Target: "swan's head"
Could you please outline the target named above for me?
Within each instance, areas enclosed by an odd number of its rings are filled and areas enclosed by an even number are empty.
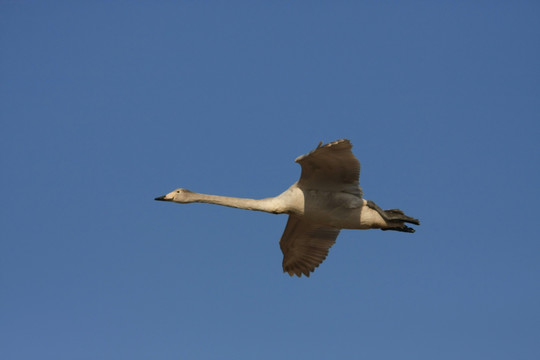
[[[188,203],[193,202],[193,193],[187,189],[179,188],[163,196],[155,198],[155,200],[162,201],[171,201],[181,203]]]

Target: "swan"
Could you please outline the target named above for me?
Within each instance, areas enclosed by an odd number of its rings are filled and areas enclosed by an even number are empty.
[[[326,258],[341,229],[372,229],[391,230],[411,233],[415,231],[404,223],[420,225],[419,220],[405,215],[400,209],[383,210],[372,201],[365,200],[359,183],[360,163],[352,152],[352,144],[347,138],[325,144],[321,143],[312,151],[294,160],[302,166],[300,179],[279,196],[261,199],[240,198],[196,193],[183,188],[177,189],[163,196],[158,197],[154,200],[181,203],[207,203],[242,209],[289,215],[285,229],[279,244],[283,254],[282,270],[290,275],[309,276]]]

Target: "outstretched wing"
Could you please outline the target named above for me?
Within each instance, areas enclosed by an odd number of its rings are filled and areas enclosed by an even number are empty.
[[[280,242],[280,247],[284,255],[283,262],[283,271],[288,273],[292,276],[296,274],[299,278],[303,274],[309,277],[311,272],[323,262],[328,254],[330,247],[334,244],[339,233],[340,229],[323,226],[306,221],[295,215],[290,215],[285,229]]]
[[[301,176],[298,182],[298,186],[304,189],[312,189],[332,191],[340,191],[362,196],[362,191],[359,185],[360,163],[351,151],[352,145],[348,139],[343,139],[324,145],[320,144],[316,149],[307,154],[300,156],[295,161],[300,164],[302,168]]]

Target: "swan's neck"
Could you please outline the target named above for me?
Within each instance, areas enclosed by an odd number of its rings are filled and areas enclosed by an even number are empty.
[[[279,199],[276,197],[261,199],[257,199],[241,198],[212,195],[193,193],[193,202],[206,203],[219,205],[236,208],[273,213],[283,213]]]

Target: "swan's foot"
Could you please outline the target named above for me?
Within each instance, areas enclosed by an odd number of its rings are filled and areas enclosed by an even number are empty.
[[[371,200],[367,200],[367,206],[377,211],[385,221],[390,222],[394,222],[396,221],[405,223],[409,223],[417,225],[421,225],[420,224],[419,220],[405,215],[403,211],[398,209],[383,210]],[[391,230],[407,232],[414,232],[415,230],[404,225],[400,226],[396,226],[388,227],[381,230]]]
[[[390,230],[403,232],[414,233],[415,231],[416,230],[405,225],[404,225],[400,227],[393,227],[381,228],[381,230],[385,231]]]

